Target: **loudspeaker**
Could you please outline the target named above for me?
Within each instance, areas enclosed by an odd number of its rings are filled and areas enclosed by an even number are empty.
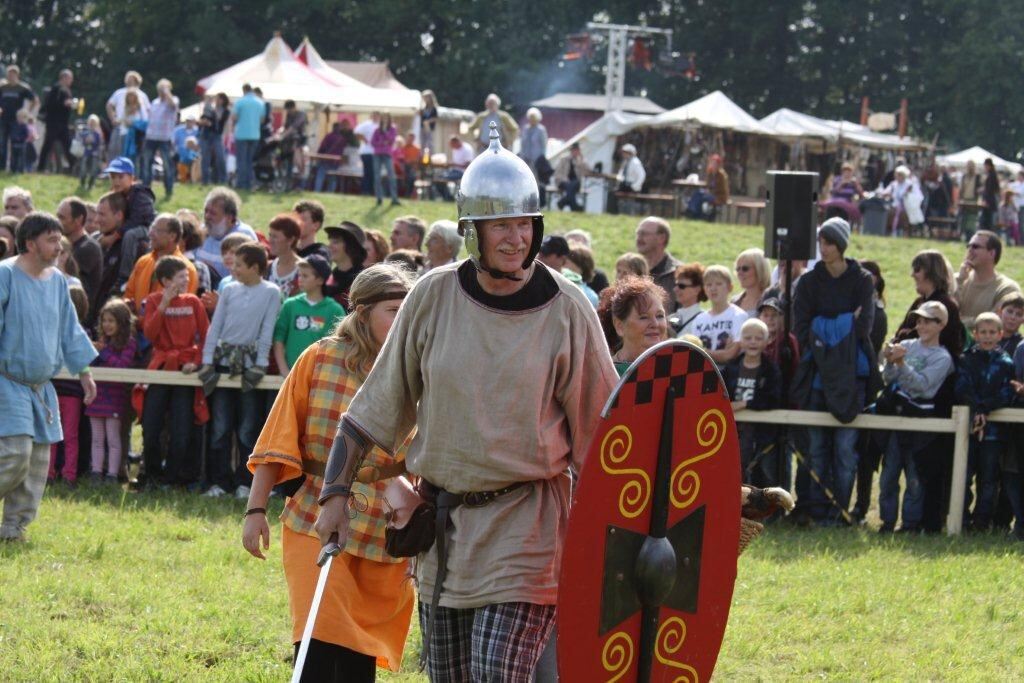
[[[816,257],[817,202],[818,173],[810,172],[767,171],[767,197],[765,212],[765,253],[769,258],[797,260],[812,259]]]

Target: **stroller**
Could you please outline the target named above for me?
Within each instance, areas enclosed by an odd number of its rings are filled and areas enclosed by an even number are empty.
[[[258,184],[274,193],[286,192],[289,188],[290,180],[291,162],[295,151],[294,142],[287,138],[281,139],[272,136],[261,141],[257,150],[253,165],[255,178]]]

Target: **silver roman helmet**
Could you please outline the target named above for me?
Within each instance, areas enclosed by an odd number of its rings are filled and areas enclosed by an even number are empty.
[[[465,245],[471,259],[476,267],[496,277],[504,277],[508,275],[491,269],[482,261],[475,221],[508,217],[531,217],[533,221],[533,236],[531,246],[523,265],[527,269],[538,254],[543,236],[543,218],[540,212],[538,187],[534,174],[526,163],[501,145],[496,123],[492,122],[490,126],[489,147],[471,162],[461,180],[457,198],[459,233],[465,237]]]

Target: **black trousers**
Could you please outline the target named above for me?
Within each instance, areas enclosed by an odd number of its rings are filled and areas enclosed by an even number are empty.
[[[61,151],[68,164],[69,170],[73,169],[75,164],[75,158],[70,154],[71,138],[70,130],[66,122],[62,125],[58,124],[47,126],[39,157],[38,171],[46,171],[45,167],[48,161],[49,155],[55,142],[61,142]],[[59,161],[54,171],[60,172]]]
[[[146,392],[142,415],[143,435],[143,456],[147,481],[174,484],[186,483],[183,470],[184,463],[189,453],[193,430],[193,403],[196,391],[193,387],[150,384]],[[163,467],[162,434],[166,418],[169,435],[169,447],[166,459],[166,467]]]
[[[359,653],[347,648],[311,638],[301,677],[301,683],[374,683],[376,673],[376,659],[372,656]],[[294,648],[295,654],[293,660],[298,657],[299,643],[295,643]]]

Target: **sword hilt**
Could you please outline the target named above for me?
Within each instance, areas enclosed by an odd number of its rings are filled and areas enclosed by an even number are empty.
[[[318,557],[317,562],[317,567],[323,567],[329,558],[333,557],[339,554],[341,549],[338,543],[339,539],[338,532],[333,532],[326,543],[322,548]]]

